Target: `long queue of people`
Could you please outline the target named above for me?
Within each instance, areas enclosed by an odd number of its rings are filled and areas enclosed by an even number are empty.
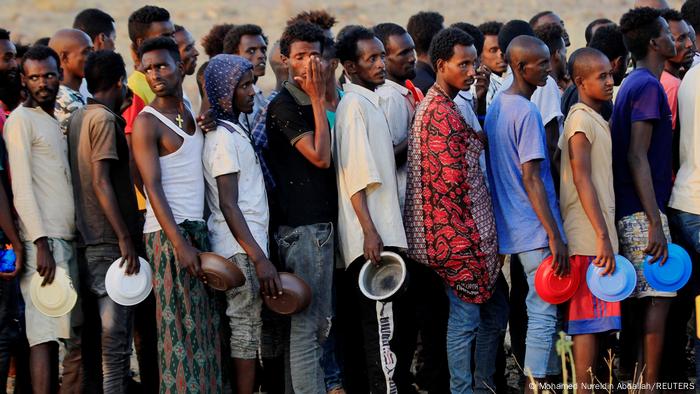
[[[697,289],[695,277],[675,292],[648,278],[645,267],[675,258],[670,242],[680,245],[697,265],[700,251],[700,72],[696,32],[700,27],[700,0],[687,0],[679,12],[658,1],[638,1],[618,22],[596,18],[585,30],[586,46],[567,54],[571,43],[563,20],[550,10],[523,21],[445,24],[438,12],[417,12],[406,24],[348,25],[333,34],[336,19],[326,11],[305,11],[289,20],[280,38],[271,45],[261,27],[253,24],[218,24],[201,40],[209,60],[199,66],[195,38],[162,7],[144,6],[130,14],[128,28],[134,70],[128,77],[123,57],[114,51],[117,25],[111,16],[97,8],[80,11],[72,25],[29,47],[14,43],[6,29],[0,29],[0,239],[12,261],[0,265],[0,389],[4,393],[11,364],[16,392],[113,393],[315,393],[506,393],[504,336],[510,328],[509,350],[522,368],[517,389],[533,393],[562,382],[561,330],[573,339],[573,383],[579,393],[593,392],[594,382],[638,382],[643,392],[690,388],[685,348],[700,345],[687,331]],[[387,254],[401,261],[407,278],[401,291],[386,299],[372,299],[361,284],[366,267],[388,265]],[[285,296],[282,272],[293,273],[310,291],[309,303],[288,316],[275,313],[270,303]],[[238,286],[219,292],[207,275],[203,252],[215,252],[242,277]],[[626,297],[604,298],[585,279],[590,272],[613,279],[625,260],[631,267]],[[562,281],[578,278],[566,299],[555,301],[538,288],[544,270]],[[183,90],[183,81],[194,74],[201,100],[191,100]],[[259,86],[269,62],[276,87],[266,94]],[[138,357],[138,384],[130,367],[133,349]],[[109,291],[126,285],[122,298]]]

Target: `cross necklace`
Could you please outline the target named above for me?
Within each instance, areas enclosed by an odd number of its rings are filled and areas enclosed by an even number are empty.
[[[176,118],[174,119],[177,121],[178,125],[178,127],[182,129],[183,125],[183,121],[184,121],[182,117],[178,111]]]

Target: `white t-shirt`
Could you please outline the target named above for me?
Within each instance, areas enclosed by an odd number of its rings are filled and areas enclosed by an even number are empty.
[[[358,192],[365,190],[370,216],[385,246],[407,248],[406,236],[402,220],[402,214],[399,204],[396,170],[391,134],[388,122],[380,106],[380,98],[376,93],[358,85],[345,83],[345,93],[337,108],[336,115],[334,147],[334,155],[337,178],[339,206],[338,226],[341,251],[346,267],[357,258],[363,255],[363,231],[351,202],[351,197]]]
[[[700,68],[694,66],[686,73],[678,91],[678,98],[680,129],[680,146],[679,151],[680,167],[676,175],[669,206],[675,209],[694,214],[700,215],[700,97],[697,90],[700,86]]]
[[[415,110],[412,100],[412,93],[405,87],[387,79],[384,84],[378,87],[376,92],[380,97],[380,105],[388,121],[393,145],[396,146],[408,137],[408,131],[411,126]],[[407,176],[407,163],[397,168],[397,177],[400,206],[402,210],[405,199]]]
[[[208,220],[208,226],[211,245],[214,252],[227,258],[239,253],[246,253],[233,235],[219,207],[219,193],[216,181],[217,177],[229,174],[238,174],[238,199],[237,203],[256,242],[267,255],[268,251],[268,234],[269,212],[264,180],[261,168],[248,136],[241,126],[230,122],[222,121],[236,129],[233,133],[223,126],[219,125],[216,130],[206,134],[203,155],[204,174],[207,186],[206,197],[211,214]]]

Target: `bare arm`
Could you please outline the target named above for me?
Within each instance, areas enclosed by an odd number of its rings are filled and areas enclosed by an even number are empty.
[[[0,228],[5,234],[11,243],[16,256],[15,267],[15,271],[8,273],[0,273],[0,278],[5,279],[12,279],[23,269],[24,257],[24,249],[14,222],[10,203],[2,183],[0,183]]]
[[[651,122],[645,121],[632,122],[630,145],[627,155],[627,162],[629,166],[636,192],[649,222],[649,241],[645,253],[653,255],[653,262],[662,257],[661,264],[665,263],[668,256],[667,243],[663,232],[663,228],[661,218],[654,191],[650,167],[647,156],[653,131],[653,126]]]
[[[158,142],[160,138],[158,123],[151,115],[141,114],[136,118],[132,139],[134,158],[138,169],[142,177],[144,187],[148,194],[149,202],[160,225],[166,235],[175,248],[177,261],[193,276],[203,278],[197,250],[189,244],[180,232],[164,193],[161,182],[161,172],[160,168]]]
[[[120,266],[126,262],[127,266],[126,273],[129,275],[138,273],[140,265],[135,246],[127,227],[122,217],[112,183],[109,176],[110,164],[109,160],[99,160],[92,163],[92,187],[102,210],[118,238],[120,250],[123,259]]]
[[[381,263],[381,253],[383,250],[383,241],[378,233],[370,215],[367,204],[366,193],[366,189],[364,189],[351,196],[351,203],[363,230],[364,240],[363,250],[365,259],[370,259],[376,264]]]
[[[396,166],[399,167],[407,162],[407,154],[408,140],[408,136],[394,147],[394,151]]]
[[[277,271],[274,266],[267,257],[252,235],[238,204],[238,173],[219,175],[216,179],[219,196],[219,206],[231,232],[253,263],[264,295],[271,296],[275,298],[277,294],[281,294],[282,289],[279,277]]]
[[[574,184],[583,208],[596,234],[596,247],[597,249],[596,258],[593,263],[604,268],[602,275],[614,272],[615,264],[614,254],[607,227],[599,201],[591,177],[591,144],[583,133],[576,133],[568,140],[569,150],[569,154],[572,170]]]
[[[143,182],[135,162],[132,143],[132,134],[126,134],[126,138],[130,153],[130,158],[129,162],[130,170],[134,184],[139,192],[144,196],[144,191]]]
[[[559,275],[566,275],[569,270],[568,252],[548,203],[545,188],[540,176],[541,160],[533,160],[522,164],[523,180],[524,186],[533,209],[548,235],[549,245],[553,258],[552,263],[556,273]]]
[[[302,155],[314,165],[320,168],[329,168],[331,164],[331,141],[328,121],[326,116],[325,93],[325,72],[318,58],[313,57],[309,59],[309,70],[305,79],[299,77],[295,77],[295,81],[299,84],[300,88],[308,94],[311,100],[314,116],[314,132],[301,138],[295,145]]]

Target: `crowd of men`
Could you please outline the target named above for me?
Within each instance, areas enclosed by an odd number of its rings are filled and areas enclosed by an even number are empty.
[[[201,41],[209,60],[199,66],[195,37],[163,8],[147,5],[132,13],[127,23],[134,69],[128,73],[121,55],[114,52],[117,24],[102,10],[88,8],[77,15],[73,25],[30,47],[12,42],[9,31],[0,28],[0,243],[13,247],[17,270],[0,274],[0,391],[4,392],[11,363],[17,392],[114,393],[252,393],[260,388],[269,393],[506,393],[504,338],[510,320],[511,351],[524,370],[519,389],[532,393],[533,383],[560,382],[563,370],[556,343],[562,330],[573,338],[573,359],[578,392],[591,392],[588,382],[643,381],[647,392],[659,392],[658,382],[689,382],[686,347],[694,342],[687,333],[696,287],[693,280],[679,292],[661,292],[648,285],[641,270],[646,254],[665,262],[671,239],[696,257],[700,249],[700,71],[695,32],[700,32],[700,0],[687,0],[679,12],[661,1],[639,1],[618,22],[597,18],[585,29],[586,47],[572,51],[564,20],[550,10],[529,19],[446,26],[437,12],[417,12],[405,24],[349,25],[335,32],[336,19],[325,11],[303,12],[289,20],[280,39],[271,42],[257,24],[216,25]],[[594,296],[583,279],[572,299],[561,305],[546,303],[534,289],[535,273],[545,263],[562,277],[595,265],[612,274],[617,252],[633,262],[639,281],[630,299],[609,303]],[[359,290],[358,277],[366,261],[381,265],[383,250],[402,255],[409,275],[406,290],[390,300],[372,301]],[[70,314],[53,318],[40,313],[28,295],[34,273],[51,285],[59,266],[68,272],[81,298]],[[141,256],[153,270],[153,293],[141,304],[126,307],[112,300],[104,289],[107,268],[122,257],[128,275],[139,273]],[[293,272],[308,284],[313,295],[308,309],[288,317],[272,313],[262,301],[283,294],[279,272]],[[223,293],[206,285],[198,253],[211,250],[235,264],[246,278],[245,284]],[[183,79],[195,75],[202,107],[198,109],[182,90]],[[269,61],[277,84],[271,93],[258,88]],[[139,382],[135,383],[130,365],[132,347],[137,354]],[[66,348],[59,378],[59,342]],[[619,362],[602,361],[611,348]]]

